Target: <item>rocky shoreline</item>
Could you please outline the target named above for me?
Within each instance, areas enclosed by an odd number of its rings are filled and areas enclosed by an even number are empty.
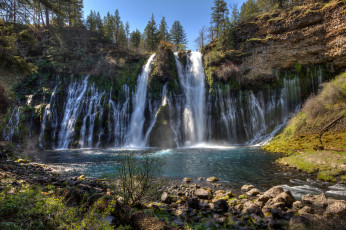
[[[44,195],[55,195],[62,194],[67,203],[78,205],[86,194],[93,194],[94,201],[107,196],[116,201],[118,206],[109,217],[109,222],[117,227],[121,223],[127,223],[135,229],[147,229],[147,226],[137,225],[142,222],[141,218],[154,218],[150,229],[161,229],[174,228],[183,229],[188,226],[193,229],[199,226],[203,229],[334,229],[341,229],[345,226],[346,206],[346,201],[327,198],[323,193],[319,195],[304,195],[300,201],[294,198],[290,191],[286,191],[281,187],[275,186],[266,191],[261,191],[252,185],[246,185],[242,186],[240,195],[219,183],[217,177],[205,178],[199,178],[195,182],[190,178],[184,178],[183,182],[171,181],[156,190],[161,194],[161,200],[150,200],[136,208],[137,222],[134,214],[130,214],[132,209],[121,203],[121,199],[111,189],[107,180],[96,179],[83,176],[69,178],[54,171],[45,165],[34,163],[29,163],[24,160],[11,161],[3,159],[0,164],[0,192],[4,190],[7,185],[13,187],[8,193],[14,193],[24,184],[30,184],[40,186],[55,186],[55,193],[51,191]],[[125,216],[123,212],[129,212]]]

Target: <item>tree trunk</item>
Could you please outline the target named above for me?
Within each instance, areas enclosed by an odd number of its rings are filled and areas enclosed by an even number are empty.
[[[45,8],[45,12],[46,22],[46,26],[48,29],[49,25],[49,10],[46,6]]]

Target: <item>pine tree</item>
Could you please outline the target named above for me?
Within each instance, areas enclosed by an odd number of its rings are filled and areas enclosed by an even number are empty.
[[[104,35],[106,38],[111,40],[113,37],[114,20],[113,16],[108,12],[106,16],[104,18]]]
[[[140,45],[141,39],[141,33],[137,28],[135,32],[134,30],[130,35],[130,46],[133,48],[138,49]]]
[[[103,34],[104,30],[104,28],[103,23],[101,19],[100,14],[98,11],[95,18],[96,29],[99,33]]]
[[[117,46],[123,48],[127,47],[127,41],[126,32],[123,24],[122,21],[119,29],[119,33],[118,37]]]
[[[225,18],[228,13],[227,5],[225,1],[223,0],[214,0],[214,6],[210,9],[212,9],[211,21],[214,26],[214,29],[216,33],[216,36],[219,36],[220,31],[221,27],[224,22]]]
[[[143,37],[143,41],[145,48],[151,52],[155,51],[157,48],[159,41],[157,29],[156,23],[154,19],[154,14],[152,14],[152,16],[147,25],[144,31]]]
[[[187,42],[186,34],[181,24],[180,25],[180,21],[176,20],[173,24],[171,28],[170,33],[171,40],[173,44],[173,46],[174,44],[177,51],[179,46],[179,45],[183,45],[188,43]]]
[[[125,25],[125,32],[127,43],[127,47],[129,47],[129,43],[130,31],[130,26],[128,20]]]
[[[87,18],[86,25],[88,29],[95,32],[96,30],[96,14],[95,16],[96,12],[95,11],[91,11]]]
[[[219,37],[218,41],[221,47],[225,50],[234,49],[235,47],[236,35],[234,26],[231,22],[228,16],[226,16],[221,28]]]
[[[250,19],[252,17],[257,13],[260,11],[256,1],[254,0],[247,0],[247,1],[243,3],[241,7],[240,18],[241,21],[246,21]]]
[[[122,24],[118,9],[115,11],[114,18],[114,23],[113,34],[114,40],[116,44],[119,42],[119,37],[121,30]]]
[[[165,40],[163,41],[168,41],[169,39],[168,27],[166,21],[165,22],[165,17],[162,17],[159,27],[159,39],[160,41]]]
[[[238,24],[239,18],[239,14],[240,14],[238,9],[237,4],[232,4],[230,8],[231,8],[231,16],[230,21],[234,26]]]
[[[69,22],[69,26],[80,26],[84,23],[82,23],[83,11],[83,0],[69,0],[71,1],[68,13]]]

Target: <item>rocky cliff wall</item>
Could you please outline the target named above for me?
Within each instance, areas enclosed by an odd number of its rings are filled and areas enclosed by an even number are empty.
[[[223,72],[219,68],[226,63],[227,67],[230,60],[236,66],[231,69],[244,79],[260,79],[273,77],[274,70],[291,68],[298,64],[301,65],[317,65],[322,64],[327,65],[329,72],[339,72],[346,68],[346,2],[341,0],[324,3],[312,3],[301,6],[297,6],[292,9],[278,10],[268,13],[263,14],[246,23],[240,24],[237,30],[237,39],[236,50],[223,51],[225,59],[216,64],[216,77],[223,78],[218,76],[218,72]],[[214,48],[206,47],[206,55]]]

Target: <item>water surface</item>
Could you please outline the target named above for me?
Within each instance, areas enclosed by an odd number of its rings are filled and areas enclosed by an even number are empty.
[[[319,194],[324,191],[327,195],[339,198],[346,198],[346,189],[344,185],[335,185],[314,180],[305,174],[292,173],[284,171],[275,163],[276,159],[283,155],[268,153],[257,147],[246,147],[238,146],[234,147],[214,146],[208,146],[202,145],[189,148],[183,148],[162,150],[152,149],[139,149],[135,150],[119,149],[86,149],[45,151],[36,153],[34,157],[36,161],[46,164],[56,169],[69,176],[78,176],[82,174],[91,177],[101,177],[107,174],[115,172],[115,166],[125,154],[132,153],[137,157],[143,157],[145,153],[152,157],[156,157],[162,159],[163,163],[163,176],[168,178],[179,179],[186,177],[194,178],[216,176],[223,182],[238,190],[243,184],[252,184],[263,190],[275,185],[281,185],[286,189],[291,190],[297,197],[307,193]]]

